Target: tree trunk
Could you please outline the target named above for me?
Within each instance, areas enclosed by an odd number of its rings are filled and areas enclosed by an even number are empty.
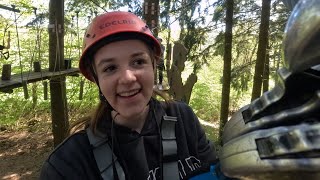
[[[38,84],[37,83],[33,83],[32,86],[32,108],[33,110],[36,106],[38,102],[38,93],[37,95]]]
[[[158,36],[159,28],[159,18],[160,14],[159,9],[159,0],[144,0],[143,9],[143,18],[146,22],[146,23],[152,31],[154,35],[155,36],[157,37]]]
[[[169,93],[175,100],[179,100],[184,102],[188,104],[190,100],[192,89],[194,85],[197,81],[197,77],[195,73],[190,74],[185,83],[184,82],[184,85],[182,80],[181,75],[185,67],[186,57],[187,53],[187,49],[180,43],[179,42],[175,42],[175,44],[173,48],[172,63],[170,67],[171,68],[167,70],[169,86],[170,86]]]
[[[263,92],[267,92],[269,89],[269,82],[270,66],[270,59],[269,59],[270,57],[269,56],[270,48],[268,48],[266,55],[265,63],[264,64],[263,79]]]
[[[259,42],[257,54],[257,59],[255,67],[254,79],[252,93],[251,101],[261,96],[261,92],[263,73],[265,60],[266,58],[266,51],[268,44],[268,38],[269,32],[268,34],[269,28],[270,10],[271,0],[263,0],[262,3],[261,21],[259,33]]]
[[[49,7],[49,71],[59,71],[64,69],[64,22],[64,0],[50,0]],[[55,147],[63,141],[66,136],[69,127],[68,116],[67,104],[66,91],[65,76],[61,76],[50,79],[51,110],[52,124],[52,129],[54,140],[54,145]]]
[[[159,28],[159,18],[160,14],[159,9],[159,0],[144,0],[143,7],[143,18],[150,29],[153,33],[156,38],[158,36]],[[154,72],[154,84],[156,85],[158,81],[157,80],[158,75],[157,68],[156,69]]]
[[[232,38],[233,18],[233,10],[234,4],[233,0],[226,0],[225,4],[226,10],[226,22],[225,33],[224,60],[223,79],[222,96],[221,103],[220,118],[219,137],[219,141],[221,144],[221,139],[223,131],[224,126],[228,119],[229,104],[230,92],[231,70],[232,52]]]
[[[165,24],[166,29],[167,27],[167,38],[166,42],[167,42],[165,50],[166,50],[165,67],[167,78],[168,80],[172,78],[170,76],[171,62],[172,48],[172,44],[170,43],[171,35],[171,27],[169,22],[170,18],[169,13],[171,6],[171,0],[167,0],[164,4],[165,11],[167,14],[165,18],[166,19]]]
[[[182,8],[181,11],[181,17],[177,20],[179,20],[179,24],[181,31],[179,36],[179,40],[183,40],[184,39],[186,35],[185,27],[186,21],[185,23],[185,18],[187,15],[187,9],[186,11],[187,5],[186,0],[181,0],[181,3],[182,7],[186,7],[184,8]]]

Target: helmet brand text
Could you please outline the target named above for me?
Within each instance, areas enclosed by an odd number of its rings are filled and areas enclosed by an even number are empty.
[[[100,29],[102,29],[112,26],[123,24],[136,24],[136,22],[132,20],[119,20],[115,21],[107,22],[99,26]]]

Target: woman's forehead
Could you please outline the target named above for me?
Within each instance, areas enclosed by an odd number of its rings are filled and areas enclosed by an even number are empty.
[[[112,42],[105,45],[104,45],[97,50],[95,54],[96,54],[100,51],[111,51],[111,52],[116,54],[119,53],[133,52],[138,51],[147,51],[149,50],[149,46],[148,48],[147,44],[140,40],[136,39],[132,39],[128,40],[124,40]],[[113,51],[113,50],[117,50],[118,51]]]
[[[116,60],[120,58],[120,59],[125,58],[132,58],[138,56],[150,56],[150,48],[143,42],[139,40],[127,40],[123,41],[119,41],[110,43],[103,46],[99,49],[96,52],[94,56],[95,61],[99,61],[98,64],[101,62],[111,62]]]

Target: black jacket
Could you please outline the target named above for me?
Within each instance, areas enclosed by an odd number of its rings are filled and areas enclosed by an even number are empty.
[[[127,128],[122,126],[114,125],[115,136],[113,146],[114,152],[119,159],[127,178],[131,180],[156,179],[160,179],[160,162],[162,161],[159,131],[160,132],[159,124],[165,112],[169,115],[178,117],[178,121],[176,125],[176,133],[178,152],[178,162],[180,179],[186,179],[209,169],[209,164],[214,163],[217,159],[214,147],[210,141],[206,138],[205,133],[191,108],[184,103],[180,102],[175,102],[171,105],[164,107],[161,103],[156,100],[151,100],[150,107],[150,111],[148,115],[147,120],[140,134]],[[55,149],[44,164],[41,172],[40,179],[102,179],[98,168],[95,161],[92,149],[85,131],[81,131],[68,138]],[[169,114],[172,110],[175,106],[174,115]]]

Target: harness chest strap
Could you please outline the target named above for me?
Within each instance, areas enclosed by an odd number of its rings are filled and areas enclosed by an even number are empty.
[[[163,179],[166,180],[180,180],[179,175],[177,149],[176,135],[175,130],[177,119],[177,117],[169,116],[164,115],[161,125],[162,146],[163,148]]]
[[[107,136],[100,133],[100,136],[95,136],[90,128],[87,128],[86,131],[90,143],[93,147],[93,154],[100,172],[103,179],[106,180],[114,179],[112,164],[112,158],[111,154],[113,153],[112,150],[109,145]],[[125,176],[124,172],[115,155],[113,154],[114,158],[114,161],[119,180],[125,180]]]
[[[169,116],[164,115],[161,125],[161,133],[163,152],[163,180],[176,180],[180,179],[179,174],[177,156],[177,147],[175,131],[175,126],[177,121],[177,117]],[[109,154],[113,153],[110,146],[107,142],[108,140],[106,135],[100,134],[99,136],[95,136],[90,128],[85,129],[90,143],[93,147],[93,153],[98,167],[100,171],[101,175],[105,180],[114,179],[113,177],[112,158]],[[115,158],[114,161],[119,180],[125,180],[125,175],[123,169],[117,160],[116,156],[114,155]]]

